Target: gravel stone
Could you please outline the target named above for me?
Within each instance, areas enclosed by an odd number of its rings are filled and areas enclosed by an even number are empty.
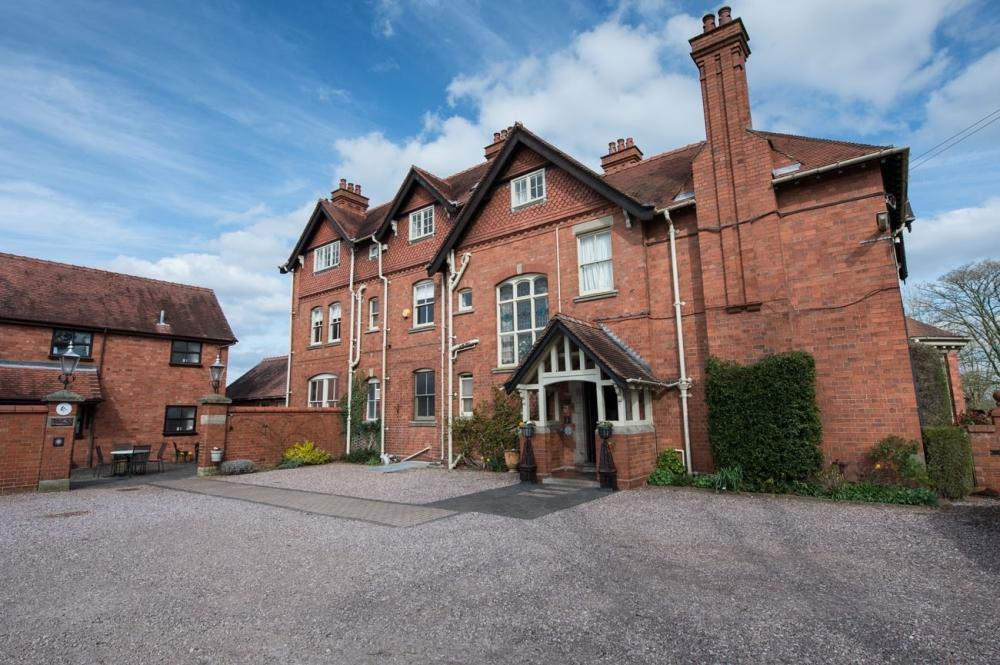
[[[0,497],[0,663],[432,663],[811,662],[996,662],[1000,611],[1000,510],[995,503],[938,510],[829,502],[757,495],[723,495],[689,489],[651,488],[614,494],[531,521],[468,512],[405,530],[153,487],[146,485],[125,493],[103,488],[64,493]],[[507,481],[504,475],[418,471],[383,475],[330,465],[233,479],[312,484],[308,489],[394,500],[446,499],[446,481],[476,492]]]

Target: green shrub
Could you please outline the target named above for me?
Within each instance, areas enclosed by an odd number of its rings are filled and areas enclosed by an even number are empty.
[[[717,487],[718,480],[715,474],[700,474],[692,477],[692,485],[697,488],[708,489],[713,489]]]
[[[917,487],[913,488],[884,485],[869,481],[858,483],[844,483],[840,488],[824,492],[822,496],[835,500],[848,501],[875,502],[909,505],[923,505],[932,506],[937,505],[937,495],[930,489],[923,487]]]
[[[276,467],[276,469],[292,469],[297,468],[303,465],[302,461],[298,459],[288,459],[280,462]]]
[[[476,406],[471,417],[454,419],[452,423],[453,440],[457,445],[459,453],[469,460],[479,459],[489,471],[507,472],[503,451],[518,449],[518,438],[517,429],[521,415],[521,399],[515,394],[508,394],[499,387],[493,386],[491,400],[487,403]]]
[[[820,444],[822,428],[815,393],[815,364],[811,355],[802,351],[769,356],[752,365],[745,366],[711,357],[707,365],[706,395],[708,406],[709,436],[714,461],[719,468],[740,466],[745,482],[752,486],[769,482],[778,484],[809,479],[821,469],[823,460]]]
[[[380,453],[378,449],[365,447],[356,447],[341,457],[341,461],[357,464],[370,465],[376,465],[381,463]]]
[[[293,444],[282,453],[282,463],[292,460],[296,460],[302,465],[311,465],[324,464],[331,461],[331,454],[316,447],[314,442],[306,440],[300,443]]]
[[[716,481],[715,485],[715,489],[720,492],[730,491],[733,492],[739,492],[743,486],[743,476],[742,469],[738,466],[720,468],[715,477]]]
[[[359,374],[355,374],[353,383],[351,399],[346,408],[342,412],[346,429],[347,417],[350,412],[351,427],[349,437],[352,451],[356,448],[373,448],[379,446],[379,437],[381,429],[381,423],[379,419],[371,420],[366,420],[368,381]]]
[[[682,475],[687,473],[686,468],[679,452],[674,449],[666,449],[658,454],[656,461],[656,469],[667,471],[675,475]]]
[[[250,460],[241,459],[241,460],[224,461],[220,464],[219,471],[220,475],[235,475],[239,474],[252,473],[257,470],[255,464]]]
[[[929,477],[932,485],[942,496],[953,499],[958,499],[970,494],[974,485],[974,473],[970,439],[966,429],[952,426],[923,427],[923,437]]]
[[[935,347],[911,341],[909,350],[915,385],[920,422],[923,427],[952,425],[952,400],[943,356]]]
[[[879,441],[869,455],[872,466],[872,473],[874,481],[887,485],[900,485],[910,487],[927,487],[930,483],[926,466],[918,454],[919,446],[917,441],[907,440],[897,436],[890,436]]]

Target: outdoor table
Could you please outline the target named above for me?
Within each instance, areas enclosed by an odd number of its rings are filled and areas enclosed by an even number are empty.
[[[133,447],[114,449],[110,451],[112,466],[112,471],[113,475],[120,476],[127,475],[130,469],[132,456],[135,452]],[[119,472],[120,464],[124,470]]]

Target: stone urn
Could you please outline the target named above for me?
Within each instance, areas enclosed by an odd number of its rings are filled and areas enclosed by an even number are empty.
[[[513,450],[508,450],[504,451],[505,462],[509,472],[516,472],[520,461],[520,451],[515,449]]]

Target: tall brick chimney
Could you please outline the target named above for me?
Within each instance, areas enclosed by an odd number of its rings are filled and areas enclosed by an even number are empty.
[[[338,189],[331,192],[330,201],[335,205],[354,210],[363,213],[367,211],[369,204],[369,199],[361,194],[361,184],[348,183],[345,178],[340,178]]]
[[[641,150],[635,145],[632,136],[626,139],[620,138],[615,141],[608,142],[609,152],[601,158],[601,165],[605,174],[612,173],[627,167],[638,163],[642,160],[643,154]]]
[[[712,13],[703,17],[703,33],[689,40],[692,49],[691,56],[698,67],[700,76],[707,137],[711,142],[714,137],[751,127],[750,106],[746,70],[746,61],[750,54],[748,34],[740,18],[732,19],[730,7],[722,7],[718,13],[718,26]]]

